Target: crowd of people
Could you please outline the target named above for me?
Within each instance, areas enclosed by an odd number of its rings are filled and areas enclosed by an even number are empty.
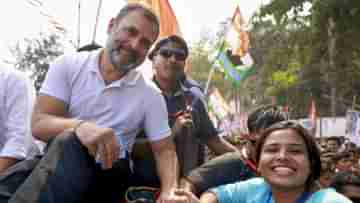
[[[122,202],[129,186],[148,186],[159,188],[156,203],[217,202],[257,202],[298,203],[302,202],[333,203],[359,202],[360,189],[359,174],[359,151],[356,145],[332,137],[325,140],[316,140],[308,131],[291,119],[289,115],[276,106],[270,105],[258,107],[249,114],[247,125],[249,132],[241,149],[219,135],[208,115],[202,87],[184,73],[185,63],[190,50],[182,37],[173,35],[157,40],[159,33],[159,21],[152,11],[137,4],[128,4],[109,22],[107,32],[108,36],[105,46],[92,45],[79,49],[77,53],[62,56],[52,63],[36,99],[30,80],[17,71],[5,68],[0,70],[0,84],[3,90],[0,94],[0,127],[3,131],[0,137],[0,202],[25,203]],[[151,60],[154,74],[150,80],[136,69],[147,57]],[[205,162],[205,145],[217,156]],[[40,141],[46,143],[44,150],[38,145]],[[150,201],[141,197],[136,201],[145,202]]]

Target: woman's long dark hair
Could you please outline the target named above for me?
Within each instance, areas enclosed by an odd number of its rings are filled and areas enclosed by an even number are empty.
[[[295,131],[299,135],[302,137],[305,143],[308,154],[308,158],[310,162],[310,174],[306,182],[306,190],[309,191],[316,181],[320,176],[321,167],[320,152],[317,145],[314,137],[304,128],[299,124],[294,121],[284,121],[275,124],[271,126],[262,133],[256,145],[255,150],[255,161],[258,163],[260,159],[262,149],[265,141],[268,136],[273,132],[279,130],[287,129],[291,129]]]

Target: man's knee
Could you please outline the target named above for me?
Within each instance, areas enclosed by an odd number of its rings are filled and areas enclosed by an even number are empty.
[[[17,191],[11,200],[15,202],[22,200],[33,200],[33,202],[50,202],[50,200],[56,200],[60,202],[71,202],[70,199],[74,199],[83,198],[88,189],[92,184],[95,174],[95,161],[88,153],[85,147],[83,147],[73,132],[65,132],[55,137],[53,140],[48,143],[48,148],[44,156],[30,176],[25,182]],[[80,201],[71,201],[75,203]]]
[[[68,131],[64,131],[64,132],[56,136],[56,137],[49,141],[48,145],[44,152],[49,153],[49,152],[54,153],[66,153],[70,152],[73,153],[74,151],[81,152],[87,152],[86,148],[82,145],[80,141],[74,132]]]
[[[75,141],[75,137],[76,137],[75,133],[68,131],[66,131],[60,134],[55,137],[48,143],[50,146],[53,145],[63,146],[67,144],[72,143]]]
[[[44,155],[41,165],[45,166],[52,171],[56,170],[59,166],[63,166],[60,168],[71,168],[78,165],[86,165],[86,166],[94,164],[94,160],[89,154],[85,147],[81,143],[73,132],[65,132],[60,134],[50,141]]]

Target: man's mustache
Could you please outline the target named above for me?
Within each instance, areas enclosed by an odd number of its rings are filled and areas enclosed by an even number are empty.
[[[136,63],[137,59],[139,58],[139,54],[134,49],[130,48],[126,48],[120,45],[120,46],[115,49],[118,53],[122,53],[120,52],[124,51],[128,52],[128,64]]]

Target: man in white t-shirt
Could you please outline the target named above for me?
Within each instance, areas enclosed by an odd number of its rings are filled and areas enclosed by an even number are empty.
[[[31,134],[31,116],[33,108],[35,96],[35,88],[27,76],[23,73],[12,68],[7,64],[0,64],[0,85],[1,89],[0,94],[0,203],[6,202],[22,182],[29,174],[37,163],[39,159],[36,155],[40,155],[40,148],[35,142]]]
[[[2,174],[10,167],[20,161],[31,157],[40,151],[37,148],[31,135],[30,122],[35,96],[35,91],[29,79],[22,73],[11,68],[7,68],[2,65],[0,69],[0,85],[1,89],[0,94],[0,174]]]
[[[147,80],[135,69],[143,62],[151,45],[155,42],[159,33],[159,24],[155,15],[149,10],[141,6],[129,4],[120,11],[116,18],[112,19],[108,26],[108,37],[105,48],[97,51],[89,52],[80,52],[73,55],[61,57],[51,65],[42,87],[34,110],[32,122],[32,132],[35,137],[46,142],[51,141],[47,152],[34,171],[9,202],[119,202],[121,195],[128,186],[127,179],[130,173],[129,160],[128,155],[131,151],[136,135],[143,128],[151,141],[152,150],[156,158],[158,171],[161,181],[161,190],[158,202],[178,202],[184,200],[173,194],[173,190],[177,187],[177,158],[174,145],[170,136],[171,132],[168,125],[166,106],[160,91],[152,82]],[[37,191],[27,192],[35,187],[42,188]],[[48,175],[44,178],[40,170],[46,171]]]

